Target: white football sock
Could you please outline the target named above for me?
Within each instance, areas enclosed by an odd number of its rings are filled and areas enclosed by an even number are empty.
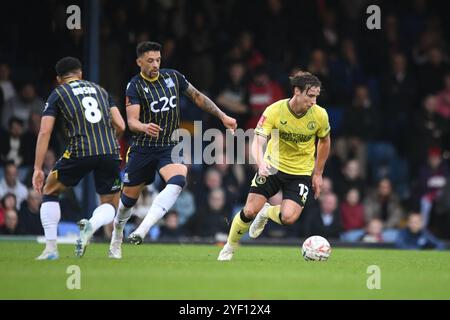
[[[115,207],[108,203],[104,203],[95,209],[91,218],[89,221],[90,221],[92,228],[92,233],[94,233],[101,227],[110,223],[114,220],[115,212]]]
[[[183,188],[174,184],[168,184],[155,198],[149,211],[140,225],[135,231],[137,233],[141,236],[145,237],[153,225],[162,218],[173,205],[180,194]]]
[[[119,208],[118,208],[116,217],[114,219],[114,227],[112,235],[113,240],[114,239],[119,238],[121,239],[123,235],[123,229],[127,222],[130,218],[132,214],[132,208],[134,207],[129,208],[124,205],[120,199],[119,206]]]
[[[44,230],[46,242],[46,246],[45,251],[57,251],[57,228],[61,215],[60,207],[59,202],[55,201],[48,201],[41,204],[40,215],[42,225]]]
[[[117,211],[117,214],[114,220],[114,224],[122,227],[123,228],[128,220],[130,219],[132,212],[132,208],[134,207],[129,208],[124,205],[120,199],[119,206],[119,207]]]

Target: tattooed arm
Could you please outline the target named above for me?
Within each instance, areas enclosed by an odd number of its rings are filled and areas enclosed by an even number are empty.
[[[192,101],[201,109],[215,116],[221,120],[225,127],[233,130],[237,128],[236,120],[228,116],[222,111],[218,108],[216,104],[205,95],[200,92],[190,83],[184,94]]]

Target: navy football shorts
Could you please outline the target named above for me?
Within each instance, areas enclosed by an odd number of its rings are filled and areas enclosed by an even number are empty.
[[[156,171],[169,164],[178,163],[183,163],[182,159],[182,155],[174,155],[172,160],[172,150],[175,146],[153,147],[139,147],[131,146],[128,152],[127,160],[122,179],[124,186],[134,186],[142,184],[149,185],[155,180]]]
[[[92,171],[94,175],[94,177],[96,192],[101,195],[114,193],[120,191],[121,187],[120,170],[120,159],[118,155],[101,155],[97,156],[92,156],[77,158],[67,158],[63,157],[56,162],[53,172],[56,172],[57,180],[67,187],[72,187],[77,185],[83,177]]]

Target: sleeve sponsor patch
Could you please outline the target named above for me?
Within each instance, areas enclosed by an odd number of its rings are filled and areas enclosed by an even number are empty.
[[[267,118],[263,115],[262,115],[259,120],[257,124],[258,127],[262,127],[266,119]]]

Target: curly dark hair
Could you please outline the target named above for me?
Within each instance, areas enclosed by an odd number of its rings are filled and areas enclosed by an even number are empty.
[[[145,52],[152,51],[161,51],[162,45],[156,42],[145,41],[138,44],[136,48],[136,53],[138,57],[139,57],[145,53]]]

